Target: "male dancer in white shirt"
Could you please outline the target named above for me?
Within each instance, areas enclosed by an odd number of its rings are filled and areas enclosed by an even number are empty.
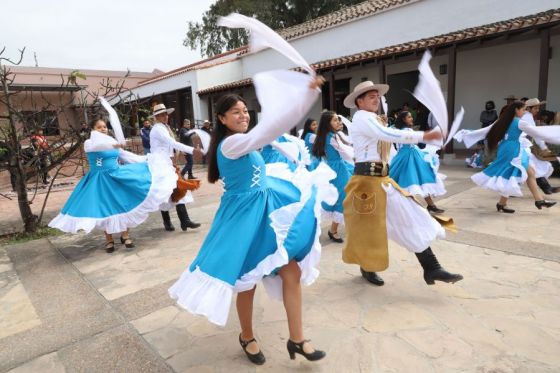
[[[343,262],[360,265],[362,276],[368,281],[379,286],[384,284],[383,280],[376,272],[388,268],[388,238],[415,253],[424,270],[424,280],[430,285],[437,281],[449,282],[453,283],[464,278],[459,274],[452,274],[443,269],[429,246],[432,240],[445,235],[444,229],[426,210],[417,203],[388,176],[388,168],[389,152],[393,143],[406,143],[411,144],[441,139],[440,131],[402,131],[386,127],[384,122],[377,114],[381,96],[388,92],[389,86],[366,81],[357,85],[352,93],[345,98],[344,105],[349,108],[359,108],[353,117],[350,135],[354,145],[355,163],[354,174],[346,186],[346,198],[344,202],[344,213],[346,229],[347,243],[343,253]]]
[[[165,167],[169,167],[173,168],[172,158],[175,150],[190,154],[197,150],[190,146],[185,145],[175,140],[171,134],[171,130],[168,125],[168,115],[174,111],[174,108],[167,109],[164,104],[159,104],[154,106],[152,115],[155,119],[155,123],[150,132],[150,157],[158,157],[157,163]],[[180,221],[182,230],[185,231],[189,228],[193,229],[197,228],[201,225],[190,220],[185,204],[192,201],[192,196],[188,192],[185,197],[174,204]],[[168,210],[172,207],[173,203],[163,204],[160,208],[165,230],[170,231],[174,231],[175,229],[171,222]]]

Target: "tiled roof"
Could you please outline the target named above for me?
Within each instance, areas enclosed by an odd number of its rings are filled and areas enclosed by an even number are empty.
[[[369,16],[400,6],[419,1],[420,0],[370,0],[354,5],[345,7],[337,11],[325,15],[291,27],[283,29],[278,31],[281,36],[287,40],[289,40],[343,24],[361,18]]]
[[[237,56],[232,58],[226,59],[222,59],[228,56],[234,54],[238,54],[248,49],[247,45],[237,48],[191,64],[175,69],[152,78],[146,80],[137,85],[138,87],[161,80],[175,76],[189,71],[206,68],[218,65],[225,63],[230,62],[238,58]]]
[[[494,36],[513,31],[520,31],[535,26],[548,24],[558,22],[560,23],[560,9],[555,9],[536,14],[471,28],[436,36],[373,50],[327,60],[311,64],[315,69],[322,70],[333,67],[350,63],[355,63],[382,57],[418,50],[423,50],[428,48],[445,46],[458,42],[466,42],[488,36]]]
[[[197,91],[197,94],[202,95],[210,93],[223,91],[230,90],[235,88],[239,88],[248,86],[252,85],[252,80],[251,78],[248,78],[233,82],[215,86],[205,89]]]
[[[449,45],[459,42],[466,42],[488,36],[494,36],[514,31],[521,31],[536,26],[556,23],[560,24],[560,9],[555,9],[536,14],[493,23],[436,36],[373,50],[327,60],[311,64],[312,67],[318,71],[329,69],[338,66],[349,64],[353,64],[388,56],[424,49]],[[252,85],[251,79],[244,79],[242,80],[220,85],[204,89],[197,92],[200,95],[222,91]]]

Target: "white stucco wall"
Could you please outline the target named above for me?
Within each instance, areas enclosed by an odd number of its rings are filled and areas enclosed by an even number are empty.
[[[207,68],[197,70],[198,86],[197,90],[201,90],[218,85],[224,84],[237,81],[243,79],[242,74],[242,60],[236,60],[234,61],[217,65]]]
[[[423,0],[403,6],[314,34],[308,35],[290,42],[310,63],[317,62],[337,57],[398,44],[468,28],[536,13],[559,7],[559,0],[540,0],[536,1],[518,0]],[[244,66],[243,77],[250,77],[255,73],[264,69],[289,68],[294,67],[291,62],[274,51],[266,50],[255,54],[244,57]]]

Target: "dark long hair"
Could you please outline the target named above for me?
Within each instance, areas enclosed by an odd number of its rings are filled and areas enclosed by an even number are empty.
[[[90,119],[89,125],[90,129],[94,129],[95,126],[98,121],[102,121],[106,123],[106,124],[108,128],[108,125],[105,118],[101,115],[94,115],[92,119]]]
[[[312,154],[318,158],[326,156],[326,152],[325,150],[326,144],[326,140],[328,133],[332,132],[332,128],[330,124],[332,118],[337,115],[332,111],[324,111],[321,116],[318,125],[316,137],[314,142],[312,150]]]
[[[395,121],[395,127],[398,129],[402,129],[409,126],[405,123],[405,119],[410,112],[406,111],[403,111],[399,113]]]
[[[513,103],[506,107],[504,111],[496,121],[486,136],[488,147],[490,151],[494,151],[499,143],[504,137],[507,131],[515,116],[516,109],[524,108],[525,104],[521,101],[514,101]]]
[[[308,118],[305,122],[304,126],[303,131],[300,138],[304,140],[306,135],[309,133],[313,133],[313,131],[311,129],[311,124],[316,121],[316,120],[312,118]]]
[[[218,160],[217,152],[218,146],[225,137],[227,137],[230,133],[226,126],[221,121],[219,117],[224,116],[227,111],[240,101],[246,104],[246,101],[241,96],[234,94],[226,94],[218,99],[215,106],[216,114],[216,125],[212,133],[208,153],[208,181],[211,183],[215,183],[220,177],[218,165]]]

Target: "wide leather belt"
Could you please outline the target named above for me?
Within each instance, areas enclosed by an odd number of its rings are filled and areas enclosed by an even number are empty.
[[[354,170],[354,175],[373,176],[382,177],[388,175],[389,171],[389,165],[382,166],[384,164],[380,162],[356,162]]]

